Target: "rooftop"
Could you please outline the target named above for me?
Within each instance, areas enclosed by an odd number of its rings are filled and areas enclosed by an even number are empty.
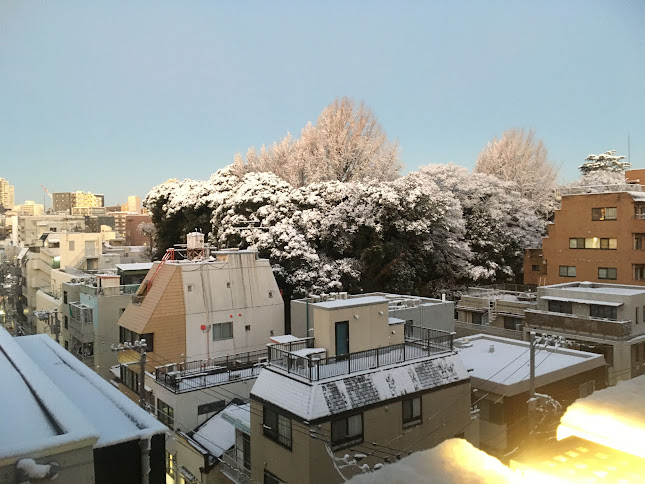
[[[0,413],[0,435],[11,435],[12,439],[0,439],[0,457],[10,457],[60,446],[87,446],[102,447],[141,438],[166,431],[165,427],[56,343],[47,334],[12,338],[6,330],[0,328],[0,368],[5,386],[0,396],[0,404],[5,411]]]
[[[573,282],[544,286],[540,289],[545,290],[550,290],[567,291],[590,294],[593,295],[612,295],[631,296],[645,294],[645,287],[639,286],[624,285],[592,282],[586,281],[581,281],[579,282]]]
[[[387,298],[380,296],[365,296],[346,299],[338,299],[321,302],[309,303],[315,307],[325,309],[335,309],[343,307],[353,307],[384,303],[389,303]]]
[[[455,340],[455,347],[472,377],[473,383],[478,389],[508,396],[513,396],[529,390],[530,360],[530,346],[529,342],[488,335],[481,334]],[[535,363],[536,386],[538,387],[605,365],[604,357],[600,355],[562,348],[547,347],[540,345],[536,348]]]

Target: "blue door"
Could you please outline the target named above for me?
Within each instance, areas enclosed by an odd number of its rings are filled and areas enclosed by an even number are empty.
[[[349,321],[343,321],[341,322],[335,322],[335,350],[336,356],[344,355],[349,353]]]

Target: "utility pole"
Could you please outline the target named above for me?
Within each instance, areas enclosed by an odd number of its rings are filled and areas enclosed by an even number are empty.
[[[146,409],[145,390],[145,380],[146,352],[147,344],[145,339],[133,341],[135,343],[125,342],[117,346],[113,345],[111,346],[112,351],[120,351],[133,350],[139,353],[140,376],[139,379],[139,404],[141,408]]]
[[[528,405],[528,414],[529,436],[533,436],[536,426],[536,421],[537,399],[535,393],[535,356],[536,336],[536,332],[531,331],[529,340],[530,344],[530,387]]]

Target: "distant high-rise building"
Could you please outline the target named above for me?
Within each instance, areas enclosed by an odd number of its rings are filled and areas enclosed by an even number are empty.
[[[77,208],[85,208],[104,207],[104,195],[97,194],[93,194],[90,192],[77,191],[75,192],[61,192],[53,194],[53,207],[55,212],[63,212],[72,213],[72,209]]]
[[[9,181],[3,178],[0,178],[0,204],[6,209],[13,209],[15,202],[14,190],[14,186],[9,183]]]
[[[39,204],[32,200],[27,200],[24,204],[20,205],[14,205],[13,210],[19,214],[17,215],[25,216],[44,215],[44,204]]]
[[[127,205],[127,211],[140,213],[141,211],[141,198],[138,196],[128,196]]]

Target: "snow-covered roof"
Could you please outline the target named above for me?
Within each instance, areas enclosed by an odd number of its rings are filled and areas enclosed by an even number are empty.
[[[569,293],[573,294],[577,292],[586,293],[590,293],[599,295],[603,294],[612,295],[631,296],[645,293],[645,287],[626,285],[602,283],[594,283],[586,281],[581,282],[557,284],[555,285],[545,286],[541,288],[546,294],[553,294],[553,290],[564,293]]]
[[[65,446],[76,448],[94,445],[99,437],[99,433],[82,414],[78,413],[67,397],[24,352],[17,342],[26,337],[14,338],[4,329],[0,327],[0,372],[2,376],[3,388],[0,394],[0,437],[0,460],[43,451],[47,449]],[[42,338],[50,338],[42,334]]]
[[[282,344],[299,341],[303,340],[302,339],[291,334],[286,334],[288,335],[282,335],[272,336],[271,335],[270,340],[275,343]]]
[[[556,301],[578,303],[583,304],[613,306],[618,307],[624,304],[623,303],[617,302],[598,300],[592,300],[573,298],[563,297],[547,296],[543,296],[541,299],[549,301]]]
[[[215,457],[219,457],[235,445],[235,432],[236,426],[234,422],[248,429],[250,426],[250,404],[245,404],[240,406],[235,404],[230,404],[221,412],[210,418],[195,430],[191,438]]]
[[[421,360],[365,371],[331,380],[308,382],[297,380],[268,366],[261,372],[252,389],[251,395],[255,398],[269,402],[306,421],[314,421],[350,410],[393,399],[411,393],[426,390],[461,381],[468,381],[469,376],[460,358],[454,353],[446,353]]]
[[[405,320],[399,318],[389,317],[388,320],[388,324],[391,325],[400,324],[404,324],[405,322]]]
[[[366,305],[370,305],[380,303],[389,303],[387,298],[380,296],[366,296],[362,297],[359,297],[347,299],[339,299],[315,303],[310,303],[310,305],[318,308],[329,309],[334,309],[344,307],[354,307]]]
[[[68,397],[69,403],[66,411],[76,418],[82,415],[90,424],[98,438],[95,447],[104,447],[125,441],[143,438],[167,431],[166,427],[102,378],[54,341],[48,335],[34,335],[16,338],[17,344],[23,352],[40,370],[52,384]],[[48,404],[47,397],[43,403]]]
[[[116,264],[116,268],[121,271],[135,271],[148,270],[152,268],[154,262],[145,262],[143,263],[132,263]]]
[[[529,390],[530,360],[530,346],[528,342],[488,335],[480,334],[455,340],[455,346],[464,364],[470,371],[473,386],[481,390],[509,396],[520,394]],[[602,355],[561,348],[555,349],[539,345],[536,349],[535,362],[536,388],[592,369],[604,366],[605,362]]]
[[[473,446],[467,440],[454,438],[445,441],[432,449],[416,452],[394,463],[385,465],[375,472],[362,473],[349,480],[347,484],[378,484],[431,482],[435,484],[512,484],[521,482],[516,474],[498,460]]]
[[[573,435],[632,454],[645,458],[645,416],[643,412],[645,405],[645,374],[630,380],[619,382],[616,386],[596,391],[584,398],[579,399],[570,406],[562,418],[558,432],[558,440]]]
[[[18,261],[19,260],[23,259],[25,255],[26,255],[29,250],[29,248],[27,247],[21,249],[17,257]]]

